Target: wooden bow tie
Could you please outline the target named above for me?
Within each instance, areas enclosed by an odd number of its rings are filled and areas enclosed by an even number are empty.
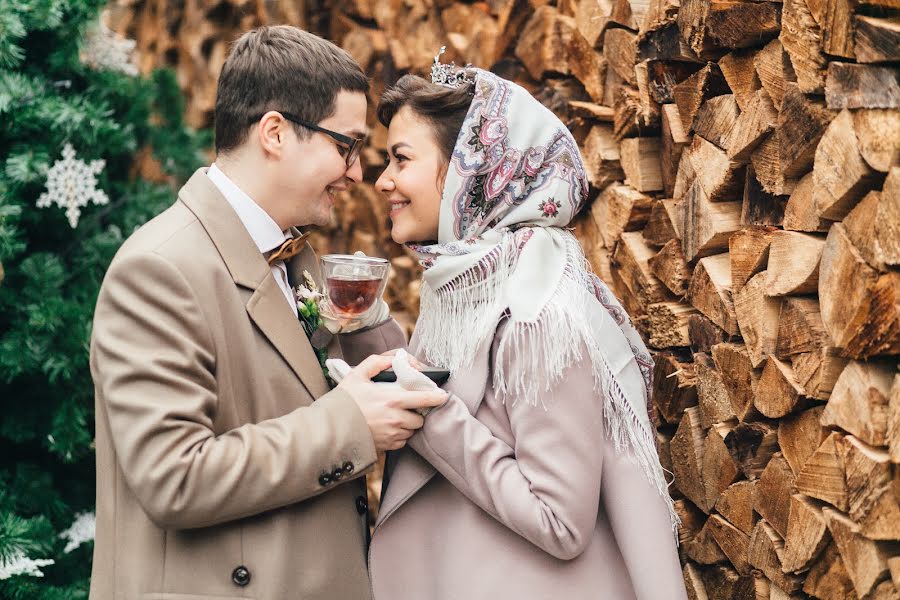
[[[302,251],[305,245],[305,241],[309,234],[305,233],[298,237],[287,240],[279,247],[264,254],[269,266],[278,261],[286,261],[298,254]]]

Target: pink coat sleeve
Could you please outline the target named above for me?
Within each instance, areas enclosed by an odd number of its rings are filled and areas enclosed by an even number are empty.
[[[453,395],[444,406],[430,413],[423,428],[410,441],[411,447],[430,463],[464,495],[503,524],[554,557],[565,560],[578,557],[590,542],[597,519],[604,460],[602,405],[594,394],[590,363],[586,360],[569,367],[560,384],[544,400],[547,409],[508,398],[506,408],[514,441],[512,446],[495,436],[490,429],[474,417],[460,398]],[[487,401],[498,401],[489,396]]]

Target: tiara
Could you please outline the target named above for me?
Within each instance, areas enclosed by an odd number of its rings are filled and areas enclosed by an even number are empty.
[[[453,88],[458,87],[472,82],[472,80],[462,68],[457,68],[453,62],[449,64],[442,64],[439,57],[445,52],[446,47],[442,46],[439,52],[434,58],[431,70],[431,79],[432,83]]]

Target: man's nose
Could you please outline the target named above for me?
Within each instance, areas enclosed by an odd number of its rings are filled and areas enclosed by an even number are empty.
[[[355,183],[359,183],[363,180],[362,165],[362,157],[357,157],[353,164],[348,168],[346,173],[346,177]]]

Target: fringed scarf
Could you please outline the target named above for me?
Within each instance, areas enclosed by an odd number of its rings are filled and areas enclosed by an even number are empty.
[[[591,270],[576,238],[565,228],[587,199],[588,187],[584,166],[575,141],[561,121],[520,86],[479,69],[469,70],[474,76],[474,97],[455,145],[442,194],[438,242],[430,245],[410,245],[425,268],[417,333],[429,362],[455,373],[468,368],[481,345],[492,341],[502,316],[510,319],[500,341],[493,377],[493,386],[501,400],[543,405],[569,365],[583,359],[586,350],[592,363],[595,392],[604,402],[606,429],[618,452],[628,448],[668,505],[674,530],[678,522],[656,450],[654,430],[648,413],[653,367],[651,356],[618,300]],[[616,378],[616,368],[634,357],[643,377],[644,395],[625,394]],[[507,352],[517,357],[513,371],[508,373],[503,366]]]

